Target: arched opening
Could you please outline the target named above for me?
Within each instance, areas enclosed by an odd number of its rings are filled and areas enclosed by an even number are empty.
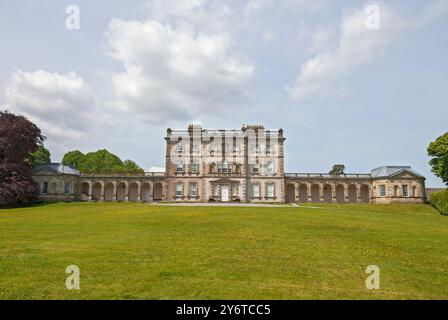
[[[97,182],[98,183],[95,183],[92,189],[92,199],[96,201],[99,201],[101,198],[102,191],[102,187],[101,183]]]
[[[159,182],[160,183],[156,183],[154,187],[154,199],[155,201],[162,200],[162,196],[163,188],[162,184]]]
[[[363,185],[361,188],[361,198],[362,202],[367,203],[371,202],[370,201],[369,188],[367,185]]]
[[[348,188],[348,194],[349,202],[352,203],[356,203],[357,201],[357,190],[356,185],[351,184]]]
[[[139,201],[138,196],[139,191],[139,187],[138,183],[135,183],[135,182],[131,184],[129,188],[129,201]]]
[[[332,186],[328,184],[324,186],[324,202],[329,203],[333,202],[332,201]]]
[[[148,183],[144,183],[142,187],[142,201],[147,202],[149,202],[151,199],[151,191],[150,184]]]
[[[312,201],[313,203],[317,203],[320,202],[320,189],[319,185],[316,184],[312,186],[311,191]]]
[[[117,196],[116,200],[120,202],[125,201],[126,199],[126,184],[123,182],[117,186]]]
[[[395,185],[397,186],[394,186],[394,197],[398,197],[399,195],[399,186]]]
[[[288,184],[286,190],[286,202],[290,203],[294,203],[295,201],[295,186],[292,184]]]
[[[90,184],[87,182],[83,182],[81,188],[81,201],[88,201],[89,199],[89,194]]]
[[[308,202],[308,189],[306,184],[301,184],[299,187],[299,201],[302,202]]]
[[[344,186],[340,184],[336,186],[336,201],[339,203],[344,203],[345,201]]]
[[[114,190],[114,186],[113,183],[109,183],[107,184],[106,184],[104,192],[104,200],[107,201],[113,201]]]

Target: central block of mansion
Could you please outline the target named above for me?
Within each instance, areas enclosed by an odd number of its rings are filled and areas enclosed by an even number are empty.
[[[138,174],[81,173],[70,167],[59,164],[48,164],[34,170],[33,177],[40,187],[40,200],[85,201],[134,201],[233,202],[324,202],[353,203],[357,202],[372,203],[426,203],[425,178],[407,166],[384,166],[374,169],[369,173],[332,175],[324,173],[285,173],[284,162],[284,147],[285,137],[282,129],[268,130],[260,125],[245,125],[240,129],[233,130],[223,129],[205,129],[196,125],[190,125],[187,129],[179,130],[167,129],[166,139],[166,157],[165,172],[150,172]]]

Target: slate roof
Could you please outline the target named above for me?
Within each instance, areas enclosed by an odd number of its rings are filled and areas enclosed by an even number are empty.
[[[35,168],[32,173],[36,173],[44,170],[48,170],[54,172],[58,174],[60,174],[80,175],[79,171],[69,166],[66,166],[60,163],[51,163]]]
[[[382,166],[371,170],[371,176],[375,178],[382,177],[390,177],[395,176],[403,172],[408,172],[414,175],[420,177],[424,177],[409,166]]]

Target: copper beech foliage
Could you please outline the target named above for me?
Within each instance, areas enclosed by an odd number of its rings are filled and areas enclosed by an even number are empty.
[[[31,166],[30,155],[36,151],[43,142],[45,138],[38,127],[23,116],[13,114],[7,111],[0,111],[0,207],[12,207],[31,203],[36,200],[38,192],[38,187],[31,177]]]

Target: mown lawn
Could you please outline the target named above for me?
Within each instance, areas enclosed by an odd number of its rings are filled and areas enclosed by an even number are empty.
[[[175,207],[142,204],[84,203],[56,203],[20,209],[0,210],[0,299],[333,299],[448,299],[448,217],[439,214],[427,205],[323,205],[319,208]],[[365,286],[365,267],[376,264],[381,270],[381,290],[368,291]],[[73,263],[81,269],[81,290],[67,290],[65,268]]]

